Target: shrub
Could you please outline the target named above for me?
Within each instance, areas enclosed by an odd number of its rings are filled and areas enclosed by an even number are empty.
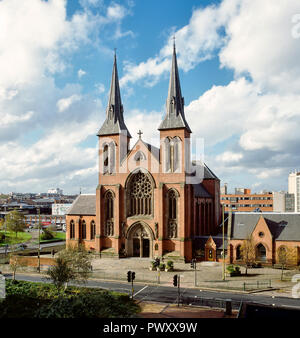
[[[55,286],[50,284],[6,280],[6,292],[7,296],[0,304],[0,318],[103,318],[101,317],[110,318],[131,317],[139,311],[139,307],[125,294],[98,289],[69,286],[64,293],[59,292]]]
[[[159,268],[161,271],[165,270],[165,264],[164,263],[160,263]]]
[[[0,234],[0,243],[3,243],[4,242],[6,237],[5,234],[1,233]]]
[[[173,260],[172,262],[171,260],[167,262],[167,268],[169,268],[173,269],[174,267],[174,265]]]
[[[54,237],[53,233],[49,230],[47,229],[43,229],[43,234],[41,235],[41,239],[44,240],[50,240],[54,238]]]

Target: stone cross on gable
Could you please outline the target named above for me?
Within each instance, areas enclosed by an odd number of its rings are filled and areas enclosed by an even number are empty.
[[[139,131],[137,134],[139,135],[139,139],[141,139],[141,135],[144,133],[140,130]]]

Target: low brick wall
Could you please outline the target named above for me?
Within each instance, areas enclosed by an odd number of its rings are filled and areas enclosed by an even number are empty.
[[[20,256],[14,256],[10,258],[10,265],[12,261],[16,259],[21,265],[31,267],[38,267],[38,257]],[[55,259],[53,258],[40,257],[40,265],[42,266],[46,265],[47,266],[51,266],[55,265]]]

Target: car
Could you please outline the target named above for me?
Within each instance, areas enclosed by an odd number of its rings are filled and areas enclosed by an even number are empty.
[[[18,249],[19,249],[23,250],[27,248],[27,245],[23,243],[22,243],[18,245],[17,248]]]

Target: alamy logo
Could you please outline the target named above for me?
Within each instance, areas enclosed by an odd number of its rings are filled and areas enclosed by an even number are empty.
[[[6,293],[5,278],[4,276],[0,274],[0,299],[4,299],[6,297]]]

